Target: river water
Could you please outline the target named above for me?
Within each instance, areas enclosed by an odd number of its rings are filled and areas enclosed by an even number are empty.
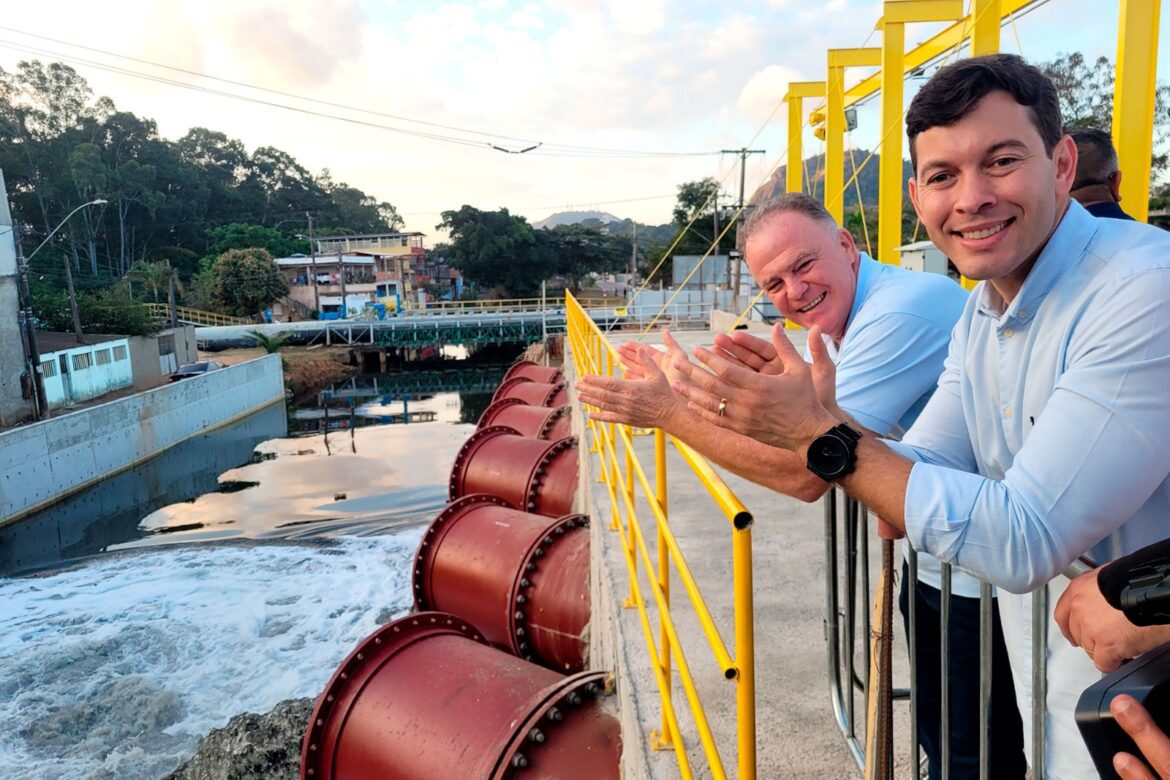
[[[147,464],[154,472],[131,474],[28,521],[24,535],[0,540],[0,547],[23,550],[0,559],[0,674],[0,778],[159,778],[192,754],[199,738],[241,712],[265,712],[285,698],[317,696],[342,658],[379,625],[411,609],[409,567],[421,530],[446,502],[450,464],[488,398],[482,393],[441,393],[405,401],[387,394],[342,401],[351,425],[323,433],[240,444],[250,436],[259,441],[267,424],[284,436],[284,412],[208,437],[164,454],[167,464]],[[435,418],[427,423],[363,425],[407,410]],[[59,552],[47,555],[50,544],[29,542],[32,533],[60,536]],[[345,397],[343,386],[323,397],[323,404]],[[202,487],[194,472],[220,472]],[[136,505],[127,492],[147,500]]]

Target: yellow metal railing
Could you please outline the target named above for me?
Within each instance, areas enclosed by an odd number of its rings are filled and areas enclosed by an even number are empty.
[[[176,307],[178,320],[191,324],[209,326],[244,325],[252,324],[252,320],[207,311],[180,306]],[[147,303],[150,313],[156,320],[169,321],[170,317],[170,311],[167,304],[157,303]]]
[[[674,749],[682,779],[694,777],[680,730],[673,700],[672,666],[675,666],[712,777],[718,780],[728,777],[672,616],[670,587],[672,571],[684,588],[723,677],[736,685],[737,778],[749,780],[756,778],[756,727],[751,515],[709,464],[686,444],[669,438],[731,524],[734,620],[734,656],[727,647],[671,529],[667,510],[666,435],[659,429],[655,433],[653,486],[635,452],[629,426],[588,421],[586,426],[612,509],[609,529],[619,535],[629,573],[630,593],[624,606],[637,609],[662,704],[663,725],[649,736],[655,749]],[[618,363],[615,349],[575,298],[566,294],[566,317],[571,359],[578,374],[614,375]],[[636,489],[639,485],[655,522],[655,556],[650,547],[637,512]],[[645,590],[655,601],[659,623],[656,637],[647,608]],[[645,571],[639,577],[639,559]]]

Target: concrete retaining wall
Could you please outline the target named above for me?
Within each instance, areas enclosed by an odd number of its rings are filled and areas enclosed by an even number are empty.
[[[105,477],[131,467],[199,433],[217,428],[284,399],[282,366],[278,355],[270,355],[115,401],[0,433],[0,524],[11,522],[77,491]]]

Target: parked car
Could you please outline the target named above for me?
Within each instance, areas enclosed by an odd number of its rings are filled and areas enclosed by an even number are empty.
[[[226,366],[218,360],[208,360],[181,365],[169,378],[173,382],[185,378],[202,375],[210,371],[222,369]]]

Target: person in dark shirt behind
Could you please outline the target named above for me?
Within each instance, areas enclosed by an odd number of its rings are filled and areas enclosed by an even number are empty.
[[[1093,128],[1070,128],[1065,131],[1075,142],[1078,154],[1075,177],[1070,194],[1095,217],[1132,220],[1131,216],[1124,212],[1118,204],[1121,199],[1119,191],[1122,176],[1116,151],[1109,133]]]

